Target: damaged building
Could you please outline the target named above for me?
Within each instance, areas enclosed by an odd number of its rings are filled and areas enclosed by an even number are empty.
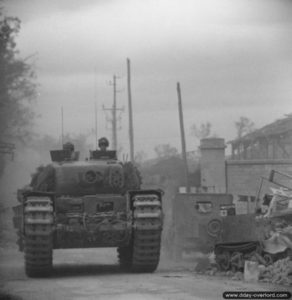
[[[200,146],[201,154],[201,184],[203,191],[211,193],[225,193],[233,195],[233,201],[236,206],[237,214],[249,213],[254,211],[256,194],[259,188],[261,177],[268,178],[270,171],[275,170],[285,173],[292,174],[292,115],[289,115],[284,118],[278,120],[240,138],[228,142],[231,146],[231,157],[226,156],[225,151],[226,148],[224,139],[213,138],[209,139],[203,139]]]
[[[240,138],[229,142],[232,148],[232,155],[227,157],[225,140],[221,138],[209,138],[201,140],[200,148],[201,156],[200,160],[201,176],[201,185],[199,189],[191,190],[191,193],[178,193],[174,202],[175,244],[178,250],[179,257],[184,249],[192,249],[193,245],[200,246],[206,244],[210,248],[215,240],[235,240],[248,242],[251,238],[255,242],[257,239],[253,230],[256,226],[254,215],[257,195],[261,199],[271,186],[263,184],[260,196],[258,193],[262,177],[268,178],[272,169],[287,174],[292,174],[292,146],[291,142],[292,132],[292,116],[290,115]],[[226,225],[224,231],[224,216],[235,216],[233,226]],[[245,226],[243,235],[240,222],[250,224],[250,226]],[[247,218],[251,218],[249,222],[245,222]]]
[[[261,128],[250,133],[240,138],[238,138],[229,142],[232,148],[232,160],[264,159],[292,159],[292,113],[283,118],[278,120]]]

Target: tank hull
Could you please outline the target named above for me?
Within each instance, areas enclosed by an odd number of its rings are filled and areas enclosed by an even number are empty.
[[[114,247],[118,248],[119,261],[122,267],[135,272],[154,272],[158,265],[160,254],[160,242],[163,223],[162,208],[162,190],[140,190],[141,179],[138,171],[132,163],[121,164],[118,160],[109,160],[97,160],[81,162],[77,161],[59,161],[45,167],[40,168],[33,178],[31,184],[18,192],[18,200],[22,203],[14,208],[14,224],[18,234],[18,243],[20,251],[24,251],[26,274],[31,277],[47,276],[53,269],[53,249]]]
[[[58,197],[55,201],[55,221],[54,244],[54,248],[80,248],[103,247],[116,247],[128,244],[131,236],[131,214],[127,208],[129,205],[127,196],[102,194],[104,195],[95,195],[79,197]]]

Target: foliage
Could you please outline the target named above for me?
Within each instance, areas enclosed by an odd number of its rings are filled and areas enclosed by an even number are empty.
[[[179,155],[178,154],[178,150],[174,147],[173,147],[168,144],[160,144],[155,147],[154,150],[158,158],[168,158]]]
[[[146,155],[145,151],[141,150],[135,153],[135,159],[134,157],[135,162],[139,165],[142,165],[145,161],[147,158],[147,153]]]
[[[255,126],[254,122],[252,122],[249,118],[241,116],[239,120],[240,121],[235,122],[235,124],[237,132],[237,138],[240,138],[249,133],[250,133],[255,130]]]
[[[200,126],[198,126],[195,124],[194,123],[191,127],[191,131],[192,135],[196,137],[197,139],[201,140],[201,139],[209,137],[211,134],[211,130],[212,126],[210,122],[205,122],[207,123],[201,123]]]
[[[27,63],[27,59],[19,59],[15,40],[20,28],[20,20],[17,18],[4,16],[1,7],[0,9],[0,142],[8,142],[13,143],[26,141],[31,135],[31,130],[30,130],[34,116],[32,109],[32,103],[36,96],[36,92],[35,75],[31,65]],[[4,154],[0,152],[0,177],[3,173],[6,161]]]
[[[3,16],[1,9],[0,11],[0,135],[1,139],[18,140],[22,140],[23,141],[31,135],[29,129],[31,125],[34,115],[31,108],[32,101],[36,96],[35,74],[31,65],[27,63],[27,59],[22,59],[18,58],[18,53],[15,40],[20,28],[20,20],[17,18]]]

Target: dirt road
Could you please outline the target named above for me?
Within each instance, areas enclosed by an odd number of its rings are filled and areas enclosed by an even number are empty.
[[[244,282],[233,281],[225,277],[221,278],[198,275],[191,271],[192,264],[182,267],[168,263],[162,258],[159,269],[153,274],[132,274],[122,273],[118,267],[115,249],[58,250],[54,250],[54,273],[52,277],[45,279],[32,279],[25,277],[22,254],[13,248],[8,249],[1,249],[0,274],[1,283],[0,288],[3,293],[10,294],[25,300],[49,300],[76,299],[80,300],[99,299],[125,299],[130,300],[143,299],[147,300],[166,299],[174,300],[181,299],[222,299],[223,291],[253,291],[288,290],[283,288]]]

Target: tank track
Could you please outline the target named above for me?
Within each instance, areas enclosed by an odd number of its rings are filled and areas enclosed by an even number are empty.
[[[126,247],[122,247],[118,248],[119,259],[121,267],[132,272],[154,272],[158,266],[160,255],[161,234],[162,228],[162,213],[161,202],[156,194],[140,194],[134,196],[133,207],[133,236],[130,245]]]
[[[53,209],[52,200],[48,197],[37,197],[28,197],[25,203],[24,210],[24,245],[25,267],[26,274],[30,277],[41,277],[48,276],[51,272],[52,268],[53,248]]]
[[[256,253],[261,254],[261,248],[259,242],[253,241],[252,242],[248,242],[233,244],[220,244],[215,246],[215,260],[218,266],[221,271],[225,271],[233,269],[234,270],[241,270],[244,265],[244,259],[246,259],[250,256]]]

